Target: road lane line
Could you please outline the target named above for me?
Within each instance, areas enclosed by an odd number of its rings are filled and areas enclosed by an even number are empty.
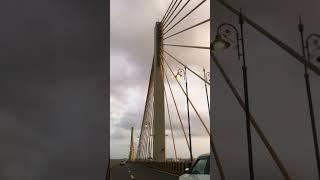
[[[128,172],[130,176],[129,176],[131,180],[134,180],[135,178],[131,173],[131,171],[129,167],[129,165],[128,167],[126,163],[125,166],[127,167],[128,171]]]
[[[167,172],[159,170],[154,168],[148,167],[149,168],[156,171],[167,174],[178,177],[180,176],[178,175]]]

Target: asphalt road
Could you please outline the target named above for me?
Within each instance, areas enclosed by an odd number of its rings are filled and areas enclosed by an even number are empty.
[[[111,160],[111,180],[131,180],[133,176],[135,180],[178,180],[178,176],[169,175],[169,174],[161,172],[158,171],[145,166],[141,164],[132,163],[128,163],[125,165],[120,165],[120,161],[116,160]]]

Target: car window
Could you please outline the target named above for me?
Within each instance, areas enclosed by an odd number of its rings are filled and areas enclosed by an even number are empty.
[[[206,174],[210,174],[210,157],[208,157],[207,160],[207,164],[205,170],[204,174],[205,173]]]
[[[208,162],[207,158],[203,158],[205,159],[199,159],[193,167],[192,170],[191,174],[206,174],[208,173],[207,168],[207,160]]]

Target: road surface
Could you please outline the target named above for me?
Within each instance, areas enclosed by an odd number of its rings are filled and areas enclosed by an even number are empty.
[[[178,180],[178,176],[174,176],[163,172],[161,172],[145,166],[141,164],[133,163],[128,162],[126,165],[120,165],[120,161],[118,160],[111,160],[111,180],[130,180],[134,177],[134,180]]]

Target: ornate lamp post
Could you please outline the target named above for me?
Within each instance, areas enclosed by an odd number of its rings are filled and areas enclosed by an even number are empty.
[[[308,100],[310,116],[313,138],[314,145],[316,158],[317,163],[318,179],[320,179],[320,164],[319,149],[317,136],[317,132],[315,122],[314,112],[310,84],[308,69],[307,66],[309,62],[310,64],[311,59],[310,50],[310,39],[314,39],[313,44],[319,51],[320,47],[319,42],[320,38],[320,34],[311,34],[307,36],[306,41],[304,41],[304,37],[303,33],[304,29],[304,25],[302,24],[301,17],[299,19],[299,24],[298,28],[300,33],[301,44],[303,56],[307,58],[307,62],[305,62],[304,67],[304,74],[306,86]],[[319,55],[316,59],[317,62],[320,62],[320,57]]]
[[[224,23],[220,24],[217,28],[217,34],[215,39],[210,45],[210,49],[214,51],[228,48],[231,45],[229,41],[233,42],[231,41],[233,40],[229,37],[232,35],[232,30],[235,34],[236,43],[238,58],[240,60],[242,56],[242,58],[243,66],[242,64],[243,80],[244,93],[245,101],[245,106],[246,124],[246,128],[248,147],[249,164],[250,176],[250,180],[254,180],[254,172],[253,165],[252,148],[251,137],[250,120],[250,116],[248,91],[247,74],[247,69],[245,55],[245,51],[243,33],[243,25],[244,23],[241,11],[240,9],[239,21],[240,29],[240,34],[239,36],[239,32],[235,26],[229,23]],[[241,53],[239,43],[241,40]],[[222,31],[224,27],[225,31]]]
[[[190,150],[189,148],[190,156],[191,163],[193,162],[192,147],[191,135],[190,118],[189,105],[188,90],[188,86],[186,70],[187,70],[185,66],[184,69],[179,68],[177,74],[175,75],[176,79],[179,75],[179,77],[183,77],[185,82],[186,89],[186,93],[187,97],[186,96],[187,102],[187,106],[188,122],[189,138],[189,142]]]

